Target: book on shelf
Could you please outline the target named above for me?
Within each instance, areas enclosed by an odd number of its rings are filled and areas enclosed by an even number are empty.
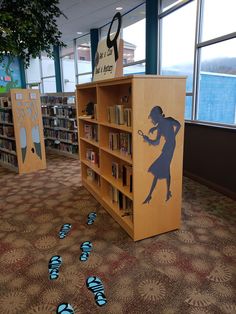
[[[92,163],[99,165],[99,157],[98,153],[93,150],[94,149],[88,148],[86,150],[86,160],[90,161]]]
[[[7,163],[15,167],[19,166],[18,165],[17,161],[17,157],[14,155],[0,151],[0,160],[5,163]]]
[[[120,168],[118,163],[116,162],[112,162],[112,176],[117,179],[120,177]]]
[[[132,216],[133,214],[133,203],[131,199],[130,199],[126,196],[120,191],[116,188],[114,186],[110,185],[110,198],[112,202],[117,204],[119,209],[122,213],[121,215],[124,216]]]
[[[131,108],[125,108],[125,106],[123,105],[116,105],[114,106],[108,106],[107,109],[107,121],[110,123],[112,123],[120,125],[125,125],[131,127]]]
[[[7,140],[9,139],[4,139],[0,138],[0,148],[7,149],[7,150],[16,152],[16,145],[15,141]]]
[[[14,138],[14,128],[13,126],[1,125],[0,126],[0,135],[2,135],[8,137]]]
[[[84,134],[85,138],[90,140],[98,142],[98,127],[97,125],[85,124],[84,125]]]
[[[123,186],[128,186],[129,188],[130,194],[132,191],[132,166],[128,165],[123,165],[122,168],[122,182]]]
[[[112,150],[119,150],[122,154],[131,155],[132,155],[132,135],[128,133],[116,133],[110,132],[109,135],[109,148]]]

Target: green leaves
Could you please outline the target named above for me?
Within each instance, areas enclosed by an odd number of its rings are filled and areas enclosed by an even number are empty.
[[[65,46],[61,39],[61,33],[58,29],[56,22],[56,20],[61,14],[64,15],[57,6],[60,0],[0,0],[0,63],[5,55],[10,55],[22,58],[27,68],[29,65],[30,57],[34,58],[40,55],[40,53],[44,51],[52,58],[52,46]]]

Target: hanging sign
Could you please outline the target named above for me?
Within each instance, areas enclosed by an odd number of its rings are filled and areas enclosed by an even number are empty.
[[[120,37],[121,21],[122,18],[120,13],[118,11],[114,16],[110,25],[108,33],[106,38],[100,41],[99,41],[95,57],[95,61],[93,81],[97,81],[117,77],[123,75],[123,41]],[[111,34],[112,25],[116,19],[118,23],[116,34]]]

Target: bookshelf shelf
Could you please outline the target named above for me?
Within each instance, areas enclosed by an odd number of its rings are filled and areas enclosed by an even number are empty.
[[[99,143],[95,141],[93,141],[83,137],[80,137],[81,140],[90,144],[94,146],[99,147]]]
[[[84,159],[81,159],[81,162],[86,165],[86,166],[90,168],[99,175],[100,175],[100,170],[98,166],[96,166],[98,165]]]
[[[112,150],[106,147],[100,147],[100,149],[110,154],[110,155],[114,155],[113,156],[118,158],[132,165],[132,158],[121,153],[119,152],[121,151]]]
[[[104,122],[100,122],[100,125],[109,127],[120,130],[127,132],[132,133],[132,128],[124,125],[115,124],[115,123]]]
[[[181,212],[184,117],[185,91],[186,77],[139,75],[121,77],[76,86],[77,107],[77,118],[79,130],[79,135],[82,183],[94,196],[108,212],[135,241],[140,240],[179,228]],[[87,107],[90,102],[95,103],[96,119],[91,119],[84,116]],[[97,165],[87,160],[96,160]],[[99,141],[93,141],[94,137]]]
[[[44,145],[42,121],[40,102],[40,95],[38,90],[20,89],[11,89],[9,94],[2,94],[0,98],[0,164],[10,169],[20,173],[28,173],[46,168],[45,149]]]
[[[16,151],[11,150],[0,147],[1,152],[2,151],[16,156]]]
[[[76,114],[75,97],[75,93],[50,93],[41,96],[41,106],[43,119],[45,143],[47,150],[51,149],[54,152],[62,153],[61,155],[78,158],[78,134]]]

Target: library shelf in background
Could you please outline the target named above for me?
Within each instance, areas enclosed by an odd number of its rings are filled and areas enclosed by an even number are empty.
[[[79,130],[79,139],[82,176],[82,183],[131,237],[136,241],[179,228],[181,213],[184,120],[185,91],[186,77],[139,75],[132,75],[123,77],[78,85],[76,86],[77,108],[77,115]],[[94,112],[87,114],[88,104],[93,104]]]
[[[49,93],[41,95],[41,101],[43,121],[45,142],[46,149],[65,156],[78,159],[78,135],[76,113],[75,97],[75,93]]]
[[[38,90],[22,89],[12,89],[8,94],[1,94],[0,99],[0,164],[3,166],[20,173],[27,173],[46,168],[45,150],[43,136],[43,131],[41,111],[40,100],[40,95]]]

